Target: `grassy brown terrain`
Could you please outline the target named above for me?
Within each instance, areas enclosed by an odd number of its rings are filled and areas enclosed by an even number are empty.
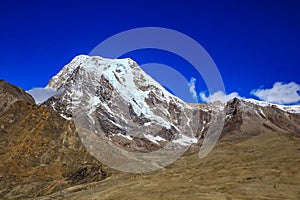
[[[178,199],[300,199],[300,174],[299,170],[300,162],[300,143],[299,138],[292,135],[273,132],[258,135],[246,140],[240,141],[238,139],[239,135],[232,135],[222,139],[208,156],[202,159],[198,159],[198,151],[195,149],[185,155],[170,166],[162,170],[145,174],[131,174],[113,171],[111,172],[111,176],[104,180],[96,183],[86,184],[66,189],[60,192],[40,199],[84,199],[97,200],[130,199],[165,199],[169,200]]]

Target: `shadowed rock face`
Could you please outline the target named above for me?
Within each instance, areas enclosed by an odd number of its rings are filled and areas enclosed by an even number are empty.
[[[290,133],[294,134],[298,137],[300,137],[300,114],[285,112],[276,107],[271,105],[267,106],[262,106],[258,105],[239,99],[235,98],[227,103],[225,108],[226,112],[226,118],[225,125],[223,131],[222,136],[229,135],[236,133],[240,134],[240,138],[249,138],[253,136],[261,134],[272,131],[276,132],[280,132],[288,134]]]
[[[2,106],[2,112],[0,118],[0,199],[7,198],[15,198],[36,197],[34,196],[49,194],[67,187],[78,184],[102,180],[106,177],[106,173],[99,162],[91,156],[82,144],[80,139],[77,134],[73,122],[65,120],[59,114],[48,108],[35,105],[33,99],[21,89],[0,81],[0,94]],[[4,106],[3,101],[8,103]]]

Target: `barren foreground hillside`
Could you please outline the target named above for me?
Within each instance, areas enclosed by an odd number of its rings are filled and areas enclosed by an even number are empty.
[[[244,141],[235,142],[239,135],[230,136],[223,139],[213,150],[208,156],[203,159],[198,159],[197,149],[192,150],[172,165],[159,171],[146,174],[134,175],[112,171],[110,177],[102,181],[95,183],[82,185],[67,189],[63,191],[47,197],[39,198],[43,199],[126,199],[234,199],[300,199],[300,193],[299,189],[300,183],[300,174],[299,170],[300,162],[300,147],[299,138],[292,135],[270,132],[264,134],[258,135]]]

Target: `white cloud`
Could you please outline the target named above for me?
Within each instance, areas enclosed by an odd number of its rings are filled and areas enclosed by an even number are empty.
[[[44,102],[51,97],[55,95],[60,93],[62,91],[58,91],[50,88],[34,88],[25,92],[29,93],[32,96],[37,104],[39,104]]]
[[[269,89],[256,89],[251,91],[251,95],[252,94],[256,96],[260,99],[271,103],[285,104],[289,104],[298,103],[300,100],[300,96],[298,92],[300,91],[300,85],[294,82],[286,83],[281,82],[278,82],[274,83],[273,87]]]
[[[189,85],[188,83],[190,93],[192,94],[193,99],[197,101],[198,99],[197,93],[195,87],[196,80],[193,76],[190,80]]]
[[[222,91],[218,91],[208,96],[203,92],[202,91],[199,95],[202,101],[206,102],[207,103],[212,103],[218,101],[223,102],[221,103],[225,103],[234,98],[241,98],[237,92],[233,92],[227,95]]]

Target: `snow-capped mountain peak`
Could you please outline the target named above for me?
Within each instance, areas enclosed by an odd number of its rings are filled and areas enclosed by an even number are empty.
[[[129,136],[131,134],[152,135],[160,141],[182,138],[188,141],[195,141],[193,137],[194,132],[192,128],[193,124],[196,120],[190,120],[193,116],[193,109],[189,105],[170,93],[141,69],[136,62],[128,58],[122,59],[109,59],[96,56],[89,56],[81,55],[76,57],[48,82],[47,88],[59,90],[63,90],[62,94],[49,99],[45,104],[60,112],[66,118],[72,118],[80,116],[80,120],[84,125],[89,124],[89,128],[97,127],[104,131],[106,135],[117,135],[121,134]],[[185,134],[186,138],[176,134]],[[145,131],[152,132],[149,134],[144,134]],[[187,140],[186,137],[192,138]]]

